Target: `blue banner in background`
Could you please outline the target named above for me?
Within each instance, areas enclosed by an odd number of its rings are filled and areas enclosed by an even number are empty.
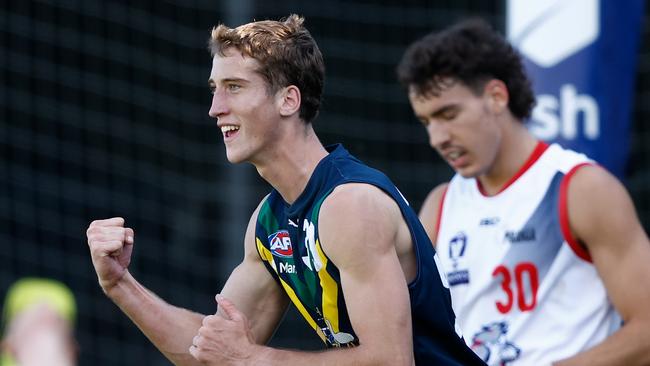
[[[634,93],[634,82],[643,13],[644,0],[599,1],[594,0],[507,0],[507,25],[508,37],[522,55],[537,98],[537,104],[528,123],[529,130],[542,140],[559,143],[563,146],[587,154],[620,178],[624,175],[629,149],[630,122]]]

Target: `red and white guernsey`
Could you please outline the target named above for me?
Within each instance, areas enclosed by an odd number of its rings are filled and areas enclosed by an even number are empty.
[[[446,272],[452,295],[452,304],[466,341],[489,365],[546,365],[594,346],[620,327],[621,320],[611,303],[587,251],[571,236],[568,223],[566,193],[572,174],[583,165],[592,163],[587,157],[554,144],[550,146],[540,142],[525,165],[498,194],[486,197],[476,179],[466,179],[457,174],[451,181],[441,203],[436,250]]]

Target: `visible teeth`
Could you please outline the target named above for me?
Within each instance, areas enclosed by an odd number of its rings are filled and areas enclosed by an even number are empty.
[[[222,133],[225,133],[230,131],[234,131],[239,129],[239,127],[230,125],[225,125],[227,126],[222,126],[221,129]]]
[[[453,152],[448,155],[450,159],[452,159],[453,160],[458,158],[461,154],[458,152]]]

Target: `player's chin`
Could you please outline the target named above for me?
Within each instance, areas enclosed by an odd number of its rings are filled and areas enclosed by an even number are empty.
[[[470,178],[474,178],[480,175],[481,171],[476,166],[470,165],[465,165],[467,166],[459,167],[455,168],[456,173],[467,179]]]
[[[242,163],[246,161],[245,159],[233,158],[227,158],[228,162],[232,164],[238,164]]]
[[[229,162],[233,164],[238,164],[243,162],[246,161],[244,154],[239,153],[230,149],[226,148],[226,157]]]

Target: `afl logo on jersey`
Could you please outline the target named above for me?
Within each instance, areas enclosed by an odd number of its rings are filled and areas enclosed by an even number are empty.
[[[292,257],[293,253],[292,246],[289,233],[287,230],[281,230],[272,234],[268,237],[269,241],[270,249],[273,255],[286,258],[288,257]]]

